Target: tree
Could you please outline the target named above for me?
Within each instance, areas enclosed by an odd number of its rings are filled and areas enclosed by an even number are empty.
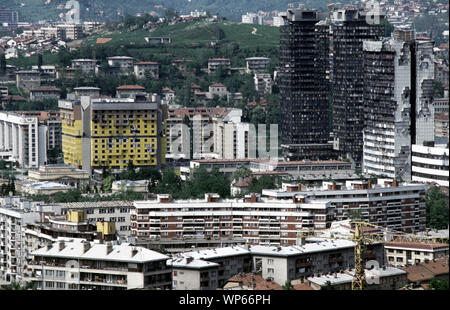
[[[112,188],[112,183],[113,183],[115,179],[114,176],[111,175],[103,179],[102,184],[102,188],[104,192],[111,192]]]
[[[38,61],[37,66],[38,64],[38,69],[40,70],[43,64],[43,58],[42,54],[38,54]]]
[[[427,190],[426,195],[426,203],[425,201],[426,209],[426,220],[428,228],[437,229],[446,229],[448,225],[449,221],[449,209],[448,198],[445,194],[441,192],[439,188],[434,186]]]
[[[430,282],[429,290],[449,290],[449,284],[448,280],[444,279],[441,279],[433,278]]]
[[[7,64],[6,60],[5,55],[3,52],[0,57],[0,74],[2,75],[6,73],[7,68]]]
[[[234,171],[231,178],[233,180],[238,180],[241,178],[247,178],[251,176],[252,176],[252,171],[249,169],[242,166]]]
[[[282,288],[285,290],[292,290],[294,289],[290,280],[286,280],[284,284],[283,286],[282,284]]]

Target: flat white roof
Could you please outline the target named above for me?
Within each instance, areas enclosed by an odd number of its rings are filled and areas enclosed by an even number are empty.
[[[271,246],[266,246],[258,245],[250,247],[250,252],[257,255],[280,256],[294,256],[303,254],[308,253],[313,253],[346,248],[354,248],[355,242],[347,240],[324,239],[322,240],[317,240],[318,242],[311,243],[307,243],[302,246],[287,246],[283,247]]]
[[[188,252],[180,253],[180,256],[185,257],[191,257],[195,259],[204,260],[237,255],[250,254],[250,251],[243,247],[239,246],[231,246],[229,247],[217,248],[201,250]]]
[[[112,250],[108,255],[106,250],[107,244],[91,243],[90,242],[91,248],[83,254],[83,249],[84,243],[77,240],[70,242],[65,242],[65,247],[59,252],[59,243],[54,243],[49,250],[45,247],[39,249],[31,253],[31,255],[50,257],[64,258],[71,259],[71,258],[93,260],[114,261],[138,263],[142,263],[152,261],[165,260],[169,259],[169,257],[160,253],[141,247],[135,247],[128,244],[112,245]],[[132,255],[133,248],[137,250],[137,254],[133,256]]]
[[[175,268],[185,268],[200,269],[213,267],[217,267],[220,265],[219,264],[202,260],[198,259],[192,259],[192,261],[188,262],[188,257],[178,257],[167,261],[167,265],[172,267]]]

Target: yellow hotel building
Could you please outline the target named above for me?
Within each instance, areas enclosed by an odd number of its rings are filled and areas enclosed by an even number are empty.
[[[59,105],[62,122],[62,139],[64,158],[64,162],[75,166],[87,171],[105,167],[116,171],[126,168],[131,160],[136,167],[154,166],[158,167],[164,163],[165,153],[165,143],[163,135],[163,111],[160,103],[150,101],[145,97],[133,96],[129,98],[112,98],[92,99],[88,97],[81,97],[81,100],[60,100]]]

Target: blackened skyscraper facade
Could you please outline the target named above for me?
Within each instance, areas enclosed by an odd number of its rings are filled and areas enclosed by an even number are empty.
[[[281,121],[282,145],[285,152],[285,156],[291,159],[330,159],[329,153],[332,149],[332,145],[328,143],[330,136],[330,116],[329,95],[330,85],[327,77],[329,70],[329,31],[326,25],[318,26],[322,16],[315,10],[288,10],[284,16],[285,26],[280,27],[280,65],[279,80],[281,112],[282,116]]]
[[[362,161],[364,117],[363,98],[364,92],[363,41],[372,40],[379,40],[385,33],[381,15],[378,23],[368,23],[366,17],[366,13],[355,9],[340,9],[333,11],[332,20],[333,72],[332,85],[333,119],[334,149],[339,152],[340,157],[351,156],[359,167]]]

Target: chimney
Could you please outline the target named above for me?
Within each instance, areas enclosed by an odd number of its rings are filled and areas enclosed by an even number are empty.
[[[160,203],[170,203],[172,199],[171,195],[169,194],[159,194],[161,195],[157,195],[158,201]]]
[[[336,190],[336,183],[334,180],[332,183],[332,184],[331,188],[332,186],[332,190]]]
[[[189,264],[193,261],[193,257],[187,257],[186,259],[186,263]]]
[[[61,240],[61,242],[60,240],[58,244],[59,248],[59,251],[62,251],[65,247],[65,242]]]
[[[112,252],[113,248],[112,244],[111,242],[107,242],[106,245],[106,255],[110,254]]]
[[[372,185],[370,180],[369,179],[367,188],[370,189],[372,188]]]
[[[219,198],[220,196],[216,193],[207,193],[206,192],[205,197],[206,202],[210,203],[213,202],[219,202]]]
[[[257,194],[253,193],[250,194],[245,196],[244,201],[250,203],[254,203],[259,201]]]
[[[135,248],[133,248],[131,252],[131,257],[134,257],[138,252],[139,251]]]
[[[91,246],[90,242],[86,241],[84,242],[83,243],[83,253],[86,253],[91,247]]]
[[[392,187],[398,187],[398,183],[397,179],[394,179],[392,183]]]
[[[52,244],[50,243],[48,243],[47,246],[47,251],[51,249],[52,248]]]

